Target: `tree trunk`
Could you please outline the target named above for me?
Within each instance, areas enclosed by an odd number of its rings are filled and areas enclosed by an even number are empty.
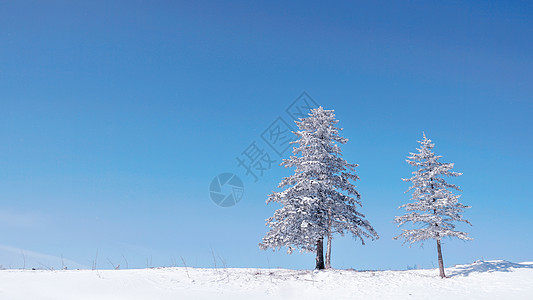
[[[332,241],[331,234],[328,238],[327,242],[327,246],[325,260],[325,267],[326,269],[330,269],[331,267],[331,243]]]
[[[321,238],[317,241],[316,258],[316,269],[320,270],[325,268],[324,266],[323,247],[323,238]]]
[[[327,247],[325,259],[325,267],[326,269],[330,269],[331,267],[331,246],[332,240],[331,225],[332,227],[331,214],[329,209],[328,212],[328,231],[327,236],[328,234]]]
[[[441,248],[441,245],[440,240],[437,240],[437,244],[438,258],[439,267],[440,275],[441,278],[445,278],[447,276],[445,276],[443,260]]]

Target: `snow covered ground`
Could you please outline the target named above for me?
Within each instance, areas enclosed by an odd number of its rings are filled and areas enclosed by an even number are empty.
[[[533,262],[517,264],[505,261],[484,261],[466,265],[460,265],[447,269],[448,279],[439,279],[437,270],[373,271],[335,270],[321,271],[273,269],[231,268],[204,269],[198,268],[167,268],[120,270],[63,270],[59,271],[31,270],[0,270],[0,299],[253,299],[442,299],[533,299]]]

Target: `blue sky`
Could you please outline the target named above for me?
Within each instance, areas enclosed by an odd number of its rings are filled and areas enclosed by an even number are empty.
[[[0,265],[20,268],[23,262],[22,253],[31,253],[26,266],[59,265],[61,255],[72,266],[92,266],[98,251],[97,266],[105,269],[117,264],[130,267],[181,265],[181,257],[191,266],[208,267],[225,264],[235,267],[313,268],[313,254],[260,251],[257,246],[267,229],[263,224],[277,206],[264,204],[267,196],[290,171],[275,165],[256,182],[234,160],[253,141],[261,142],[260,134],[278,117],[288,118],[285,109],[304,91],[325,108],[335,109],[345,137],[350,140],[343,148],[347,161],[360,164],[358,186],[364,206],[361,210],[382,237],[363,246],[349,237],[334,239],[332,265],[338,268],[375,269],[437,266],[435,244],[409,247],[391,239],[400,232],[392,220],[400,212],[397,207],[409,200],[408,184],[400,181],[413,171],[405,161],[408,152],[414,151],[423,130],[436,144],[435,151],[465,175],[452,181],[463,188],[462,202],[473,207],[465,215],[474,225],[466,228],[475,240],[470,242],[447,240],[442,247],[446,266],[481,259],[531,260],[533,205],[531,188],[533,141],[533,5],[525,1],[439,1],[379,1],[354,3],[213,1],[178,2],[174,1],[89,1],[1,1],[0,6],[0,220]],[[240,204],[223,209],[211,201],[208,190],[211,179],[221,172],[234,172],[244,181],[245,191]]]

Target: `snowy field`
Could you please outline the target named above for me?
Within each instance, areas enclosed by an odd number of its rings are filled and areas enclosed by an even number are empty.
[[[0,270],[0,299],[327,299],[500,299],[533,299],[533,262],[516,264],[505,261],[485,261],[446,269],[449,278],[443,280],[438,277],[438,270],[376,271],[332,270],[319,272],[304,270],[233,268],[234,269],[166,268],[123,270],[64,270],[58,271],[32,270]]]

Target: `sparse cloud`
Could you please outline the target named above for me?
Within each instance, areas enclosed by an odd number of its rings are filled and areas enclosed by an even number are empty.
[[[49,222],[47,218],[43,214],[32,212],[20,212],[8,210],[0,210],[0,225],[9,227],[24,228],[41,227]]]
[[[20,248],[4,245],[0,245],[0,256],[2,259],[0,263],[4,268],[27,268],[50,269],[60,269],[65,266],[71,269],[87,269],[88,267],[75,261],[64,257],[51,255]]]

